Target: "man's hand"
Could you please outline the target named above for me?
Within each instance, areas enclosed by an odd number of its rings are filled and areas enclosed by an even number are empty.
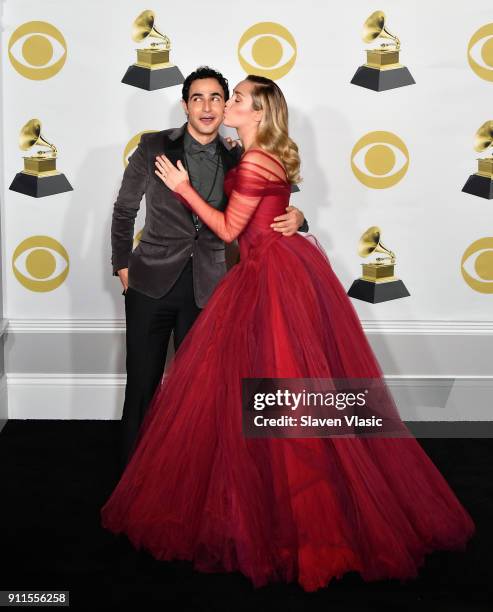
[[[124,268],[117,271],[119,277],[121,282],[125,292],[128,288],[128,268]]]
[[[295,234],[304,221],[304,215],[299,209],[293,206],[289,206],[285,209],[288,213],[274,218],[274,222],[270,226],[275,231],[280,232],[285,236],[291,236]]]

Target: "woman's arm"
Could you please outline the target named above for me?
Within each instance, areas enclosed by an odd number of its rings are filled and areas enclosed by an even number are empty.
[[[227,204],[226,208],[224,212],[219,211],[205,201],[196,191],[187,180],[177,186],[175,190],[177,194],[186,201],[190,207],[211,230],[224,241],[229,243],[236,239],[237,237],[245,227],[253,214],[263,196],[249,197],[239,194],[233,190]]]
[[[233,188],[224,213],[219,211],[209,204],[197,193],[188,180],[188,175],[179,161],[177,169],[165,156],[158,158],[156,172],[170,189],[176,192],[214,233],[227,243],[232,242],[238,236],[248,223],[263,196],[262,187],[268,184],[269,180],[261,168],[261,163],[266,160],[253,151],[245,154],[237,169],[237,189]],[[250,184],[254,183],[254,187],[242,189],[243,183]]]

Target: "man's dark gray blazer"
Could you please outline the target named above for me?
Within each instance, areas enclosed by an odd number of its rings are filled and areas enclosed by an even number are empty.
[[[184,137],[187,123],[181,127],[142,135],[136,150],[130,157],[114,207],[111,228],[112,262],[114,276],[121,268],[128,268],[128,286],[153,298],[163,297],[171,288],[193,253],[193,279],[195,302],[199,308],[203,308],[217,284],[227,271],[227,265],[235,261],[236,254],[234,246],[226,254],[225,243],[204,224],[196,231],[191,212],[162,181],[155,173],[155,157],[163,153],[175,164],[184,158]],[[243,150],[239,147],[232,147],[220,136],[220,152],[225,176],[232,167],[238,164]],[[136,249],[132,251],[135,219],[144,193],[146,197],[146,217],[141,239]],[[309,231],[306,219],[299,231]]]
[[[191,212],[162,181],[155,173],[155,157],[163,153],[175,164],[184,157],[184,136],[187,123],[179,128],[143,134],[135,151],[130,157],[114,207],[111,227],[112,263],[114,276],[122,268],[128,268],[128,282],[130,287],[151,297],[158,298],[163,296],[169,291],[193,253],[193,277],[195,301],[199,308],[203,308],[217,284],[226,271],[225,243],[204,224],[196,231]],[[232,147],[220,137],[220,152],[225,173],[239,162],[242,148]],[[146,217],[141,239],[137,247],[132,251],[135,219],[144,193],[146,197]]]

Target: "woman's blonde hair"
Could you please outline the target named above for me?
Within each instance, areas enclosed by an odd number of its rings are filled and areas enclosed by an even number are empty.
[[[260,147],[279,157],[286,171],[289,183],[297,183],[301,181],[300,172],[300,159],[297,145],[288,135],[288,109],[283,93],[276,83],[270,79],[256,75],[248,75],[246,79],[254,84],[251,93],[253,110],[264,110],[258,129],[257,142]]]

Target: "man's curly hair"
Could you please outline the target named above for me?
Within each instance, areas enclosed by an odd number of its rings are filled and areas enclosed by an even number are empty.
[[[189,93],[190,87],[193,81],[200,79],[213,78],[219,82],[223,90],[225,102],[229,99],[229,88],[227,79],[219,72],[207,66],[200,66],[193,72],[187,76],[183,84],[182,91],[182,97],[185,102],[188,103]]]

